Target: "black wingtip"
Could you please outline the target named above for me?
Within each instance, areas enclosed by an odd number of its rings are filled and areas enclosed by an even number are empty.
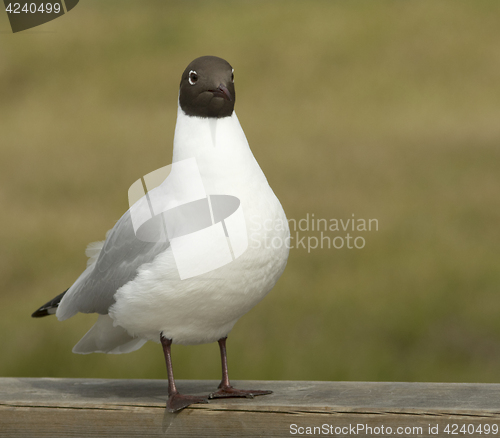
[[[48,312],[48,309],[42,307],[34,312],[35,313],[32,313],[31,317],[36,318],[38,318],[50,315],[51,313]]]
[[[65,294],[67,290],[65,291],[48,302],[35,311],[30,317],[37,318],[48,316],[56,313],[57,308],[62,298]]]

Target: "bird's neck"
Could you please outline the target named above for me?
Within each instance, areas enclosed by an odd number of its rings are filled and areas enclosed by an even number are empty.
[[[242,154],[244,150],[249,150],[248,143],[234,111],[231,116],[222,118],[206,118],[186,115],[179,105],[178,110],[174,139],[173,162],[189,158],[195,157],[200,154],[205,154],[212,150],[216,149],[237,148]]]
[[[203,118],[186,115],[179,105],[174,140],[173,163],[195,157],[203,177],[209,180],[215,180],[227,183],[267,182],[249,147],[247,140],[235,113],[228,117],[220,118]]]

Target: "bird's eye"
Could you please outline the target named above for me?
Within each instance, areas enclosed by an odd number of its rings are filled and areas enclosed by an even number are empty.
[[[231,82],[235,83],[234,82],[234,69],[232,69],[231,80]]]
[[[196,71],[192,70],[189,72],[188,79],[189,83],[192,85],[193,85],[197,82],[198,78],[198,75]]]

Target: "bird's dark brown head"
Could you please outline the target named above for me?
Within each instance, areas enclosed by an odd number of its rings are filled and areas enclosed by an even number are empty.
[[[183,72],[180,85],[179,103],[183,111],[190,116],[220,118],[231,116],[234,110],[235,98],[234,78],[232,66],[224,59],[213,56],[203,56],[192,61]]]

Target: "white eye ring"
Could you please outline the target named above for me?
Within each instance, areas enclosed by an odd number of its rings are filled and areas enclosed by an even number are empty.
[[[231,82],[235,83],[234,82],[234,68],[232,68]]]
[[[198,79],[198,75],[196,71],[192,70],[189,72],[188,79],[188,83],[189,81],[190,85],[194,85],[197,81]]]

